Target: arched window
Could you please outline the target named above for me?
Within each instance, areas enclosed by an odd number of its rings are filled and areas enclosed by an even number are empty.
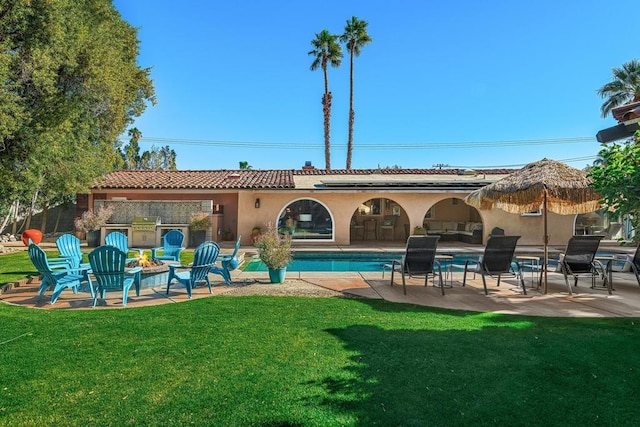
[[[281,234],[290,234],[294,240],[333,240],[333,220],[327,208],[318,201],[310,199],[298,199],[289,204],[281,213],[278,219],[278,229]]]

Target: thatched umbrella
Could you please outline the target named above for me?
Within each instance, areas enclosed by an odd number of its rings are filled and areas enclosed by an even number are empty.
[[[563,215],[585,213],[594,211],[600,208],[601,197],[591,185],[591,180],[585,172],[571,167],[563,163],[545,158],[539,161],[531,163],[506,177],[471,193],[464,199],[467,204],[482,210],[498,208],[510,213],[518,214],[535,211],[541,208],[543,217],[544,229],[544,257],[543,261],[544,271],[544,292],[547,293],[547,276],[548,248],[547,215],[548,211]]]

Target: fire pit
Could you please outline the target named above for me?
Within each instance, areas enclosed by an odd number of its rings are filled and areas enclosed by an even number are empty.
[[[141,266],[142,267],[140,288],[151,288],[161,286],[166,286],[168,276],[169,264],[162,261],[149,258],[143,255],[135,261],[132,261],[126,264],[126,268],[133,268]]]

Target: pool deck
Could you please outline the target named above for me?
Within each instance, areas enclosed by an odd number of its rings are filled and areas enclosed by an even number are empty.
[[[540,316],[567,317],[640,317],[640,287],[633,273],[613,272],[613,295],[609,295],[606,289],[590,289],[590,279],[581,277],[573,295],[569,294],[562,274],[548,271],[548,293],[544,294],[535,284],[530,275],[526,273],[527,295],[522,295],[522,290],[513,278],[503,278],[500,288],[492,278],[488,278],[489,295],[484,294],[480,275],[469,274],[466,287],[462,286],[462,273],[454,272],[443,297],[440,287],[434,287],[430,279],[429,286],[424,287],[424,279],[416,278],[407,280],[407,295],[403,294],[400,276],[396,274],[396,286],[390,286],[390,273],[376,272],[287,272],[287,281],[290,287],[301,286],[316,286],[324,290],[334,291],[336,296],[359,298],[382,299],[392,302],[475,312],[488,312]],[[6,286],[0,297],[5,303],[44,309],[91,309],[91,299],[87,293],[74,294],[70,291],[64,291],[55,305],[49,304],[50,292],[38,301],[37,290],[40,282],[36,278]],[[143,289],[138,298],[132,290],[129,295],[127,308],[187,301],[186,293],[181,286],[172,286],[168,295],[165,287]],[[281,286],[268,284],[268,272],[245,272],[236,269],[232,274],[233,286],[225,286],[219,276],[211,275],[213,287],[213,297],[233,292],[245,286],[272,287]],[[403,250],[404,244],[379,246],[366,245],[296,248],[296,250],[331,251],[367,250],[397,252]],[[477,245],[443,244],[438,247],[440,252],[453,253],[481,253],[484,247]],[[122,308],[122,296],[115,292],[107,295],[107,300],[99,302],[98,308]],[[633,253],[634,247],[611,246],[602,248],[602,252]],[[518,254],[542,254],[542,247],[518,247]],[[194,289],[193,299],[211,297],[206,286]],[[247,247],[240,250],[248,256],[256,252],[254,247]],[[564,248],[551,248],[550,253],[556,253]],[[223,253],[232,250],[223,246]]]

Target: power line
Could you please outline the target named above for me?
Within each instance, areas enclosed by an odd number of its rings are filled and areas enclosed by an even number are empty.
[[[453,142],[428,142],[394,143],[379,144],[375,143],[354,143],[354,149],[361,151],[392,150],[429,150],[497,147],[572,144],[590,142],[596,142],[595,137],[573,137],[569,138],[534,139],[516,140],[471,141]],[[191,139],[156,137],[142,137],[139,141],[150,143],[200,146],[221,147],[266,148],[297,150],[320,149],[324,147],[324,143],[294,142],[241,141]],[[332,149],[346,150],[347,145],[332,143]]]
[[[520,168],[524,166],[529,163],[519,163],[517,164],[495,165],[447,165],[448,168],[459,169],[483,169]],[[580,157],[564,159],[558,159],[558,161],[565,163],[574,163],[595,160],[598,156],[583,156],[585,157]]]

